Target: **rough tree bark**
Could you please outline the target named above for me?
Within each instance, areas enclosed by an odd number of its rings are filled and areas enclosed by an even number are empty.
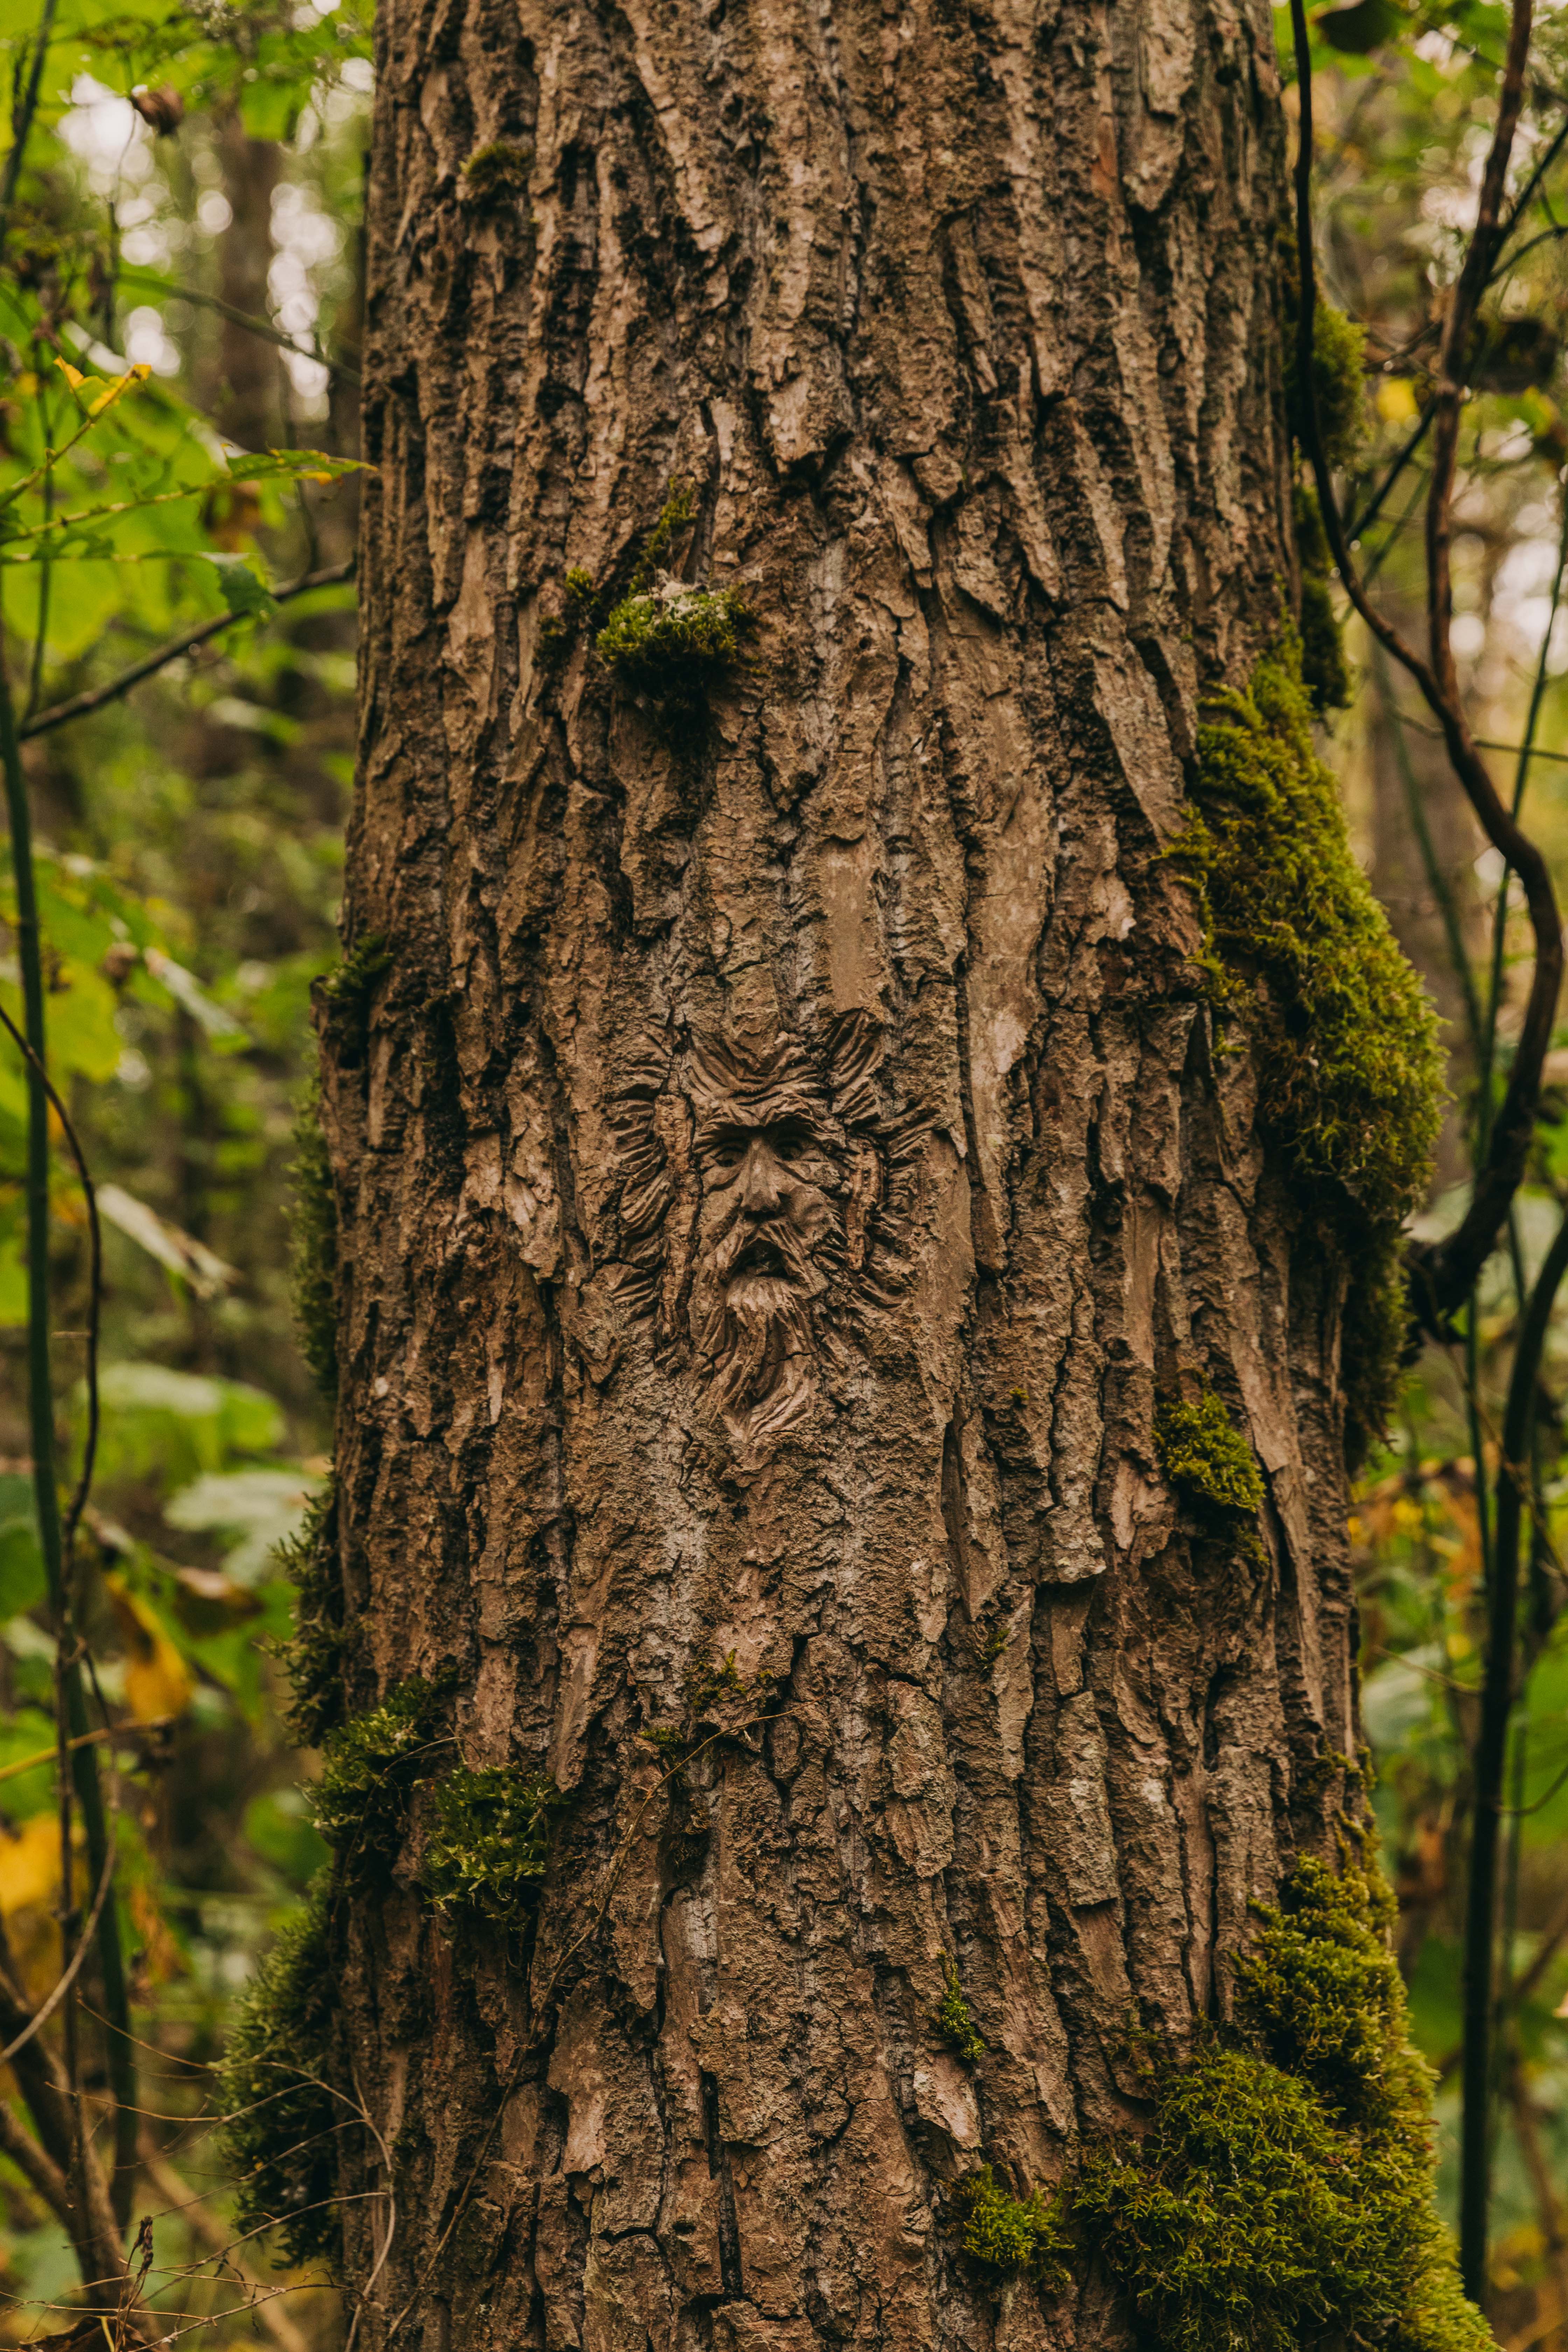
[[[680,0],[390,0],[383,11],[369,257],[362,751],[344,931],[391,959],[363,998],[323,1006],[324,1108],[340,1209],[339,1504],[353,1706],[418,1674],[446,1687],[444,1729],[467,1764],[548,1771],[566,1798],[531,1941],[455,1930],[416,1899],[417,1825],[388,1886],[357,1897],[338,1949],[354,2087],[372,2123],[347,2225],[361,2345],[801,2352],[817,2341],[1128,2344],[1126,2315],[1091,2275],[1052,2319],[1026,2281],[997,2295],[955,2258],[944,2187],[985,2157],[1020,2191],[1143,2112],[1129,2021],[1179,2048],[1231,1998],[1225,1958],[1299,1852],[1328,1849],[1354,1727],[1339,1359],[1342,1281],[1258,1141],[1252,1064],[1217,1045],[1193,965],[1200,923],[1170,862],[1204,682],[1242,679],[1276,628],[1290,565],[1277,262],[1286,147],[1268,11],[1256,0],[986,0],[975,9]],[[688,582],[741,588],[758,622],[744,664],[681,726],[612,677],[562,594],[569,566],[622,594],[674,479],[696,500],[664,559]],[[1201,1375],[1222,1396],[1267,1475],[1266,1560],[1221,1560],[1157,1468],[1155,1402]],[[985,2051],[968,2067],[932,2031],[951,1957]],[[673,1735],[710,1743],[669,1781]]]

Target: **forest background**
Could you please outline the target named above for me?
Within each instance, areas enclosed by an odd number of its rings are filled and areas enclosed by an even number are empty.
[[[374,68],[365,0],[188,8],[4,0],[13,138],[0,173],[0,607],[35,839],[51,1076],[95,1182],[102,1249],[97,1465],[77,1548],[78,1606],[115,1828],[119,1908],[141,2082],[134,2214],[149,2213],[147,2294],[193,2340],[326,2351],[345,2335],[340,2299],[264,2237],[241,2237],[214,2067],[256,1964],[325,1859],[273,1649],[290,1629],[287,1547],[329,1467],[320,1318],[290,1296],[290,1171],[311,1149],[311,982],[330,980],[353,747],[356,355],[363,296],[360,216]],[[1427,1349],[1357,1487],[1364,1720],[1416,2032],[1439,2076],[1443,2200],[1453,2209],[1464,1871],[1498,1444],[1521,1307],[1568,1202],[1568,1028],[1555,1041],[1529,1182],[1455,1345]],[[1319,272],[1347,327],[1342,501],[1381,606],[1408,628],[1421,604],[1422,415],[1489,133],[1507,11],[1357,0],[1314,19]],[[1456,514],[1456,646],[1475,732],[1568,885],[1568,15],[1540,23],[1513,178],[1520,212],[1472,358]],[[1558,1307],[1540,1372],[1525,1685],[1511,1729],[1490,2315],[1505,2346],[1568,2347],[1568,1307]],[[1325,737],[1364,864],[1445,1016],[1452,1093],[1430,1223],[1447,1231],[1507,1072],[1529,974],[1530,932],[1496,851],[1485,849],[1420,707],[1355,634]],[[0,1921],[30,1999],[59,1974],[62,1870],[55,1766],[56,1627],[33,1503],[27,1394],[26,1063],[0,1037]],[[66,1470],[83,1454],[93,1304],[91,1230],[68,1136],[51,1120],[52,1382]],[[76,2256],[45,2198],[0,2147],[0,2343],[63,2328],[78,2295]],[[0,1006],[21,1024],[16,866],[0,862]],[[105,2088],[89,1969],[81,2006],[87,2105]],[[1333,596],[1320,566],[1306,605],[1332,655]],[[93,1895],[84,1856],[72,1871],[79,1914]]]

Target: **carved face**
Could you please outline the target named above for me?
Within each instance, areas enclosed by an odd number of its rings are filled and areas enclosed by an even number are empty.
[[[867,1312],[890,1304],[901,1270],[893,1192],[904,1190],[916,1129],[883,1119],[871,1083],[880,1049],[873,1024],[842,1024],[819,1060],[787,1037],[764,1047],[704,1037],[669,1056],[650,1047],[622,1092],[621,1132],[626,1164],[619,1202],[629,1269],[621,1294],[635,1311],[652,1312],[660,1339],[685,1352],[710,1384],[714,1402],[742,1464],[757,1462],[811,1404],[822,1365],[843,1361],[842,1339]]]

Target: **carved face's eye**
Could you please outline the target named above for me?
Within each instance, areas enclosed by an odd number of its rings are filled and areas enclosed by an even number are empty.
[[[732,1129],[720,1132],[706,1140],[703,1156],[709,1165],[720,1172],[730,1173],[739,1169],[745,1158],[751,1143],[751,1135],[745,1130]]]

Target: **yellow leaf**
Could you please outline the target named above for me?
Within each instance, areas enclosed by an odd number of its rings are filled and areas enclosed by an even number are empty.
[[[124,1686],[126,1700],[136,1721],[167,1720],[182,1714],[189,1704],[195,1686],[188,1667],[154,1612],[143,1599],[129,1591],[121,1578],[112,1574],[104,1578],[126,1647],[127,1664]]]
[[[1375,395],[1375,404],[1379,415],[1384,422],[1396,425],[1414,422],[1419,414],[1414,382],[1409,378],[1390,376],[1380,380]]]
[[[56,1897],[60,1883],[60,1837],[58,1814],[53,1809],[31,1817],[18,1831],[0,1830],[0,1911],[8,1920],[14,1913],[46,1906]]]
[[[79,388],[86,380],[83,374],[73,367],[62,358],[57,358],[56,364],[62,371],[71,389]]]

